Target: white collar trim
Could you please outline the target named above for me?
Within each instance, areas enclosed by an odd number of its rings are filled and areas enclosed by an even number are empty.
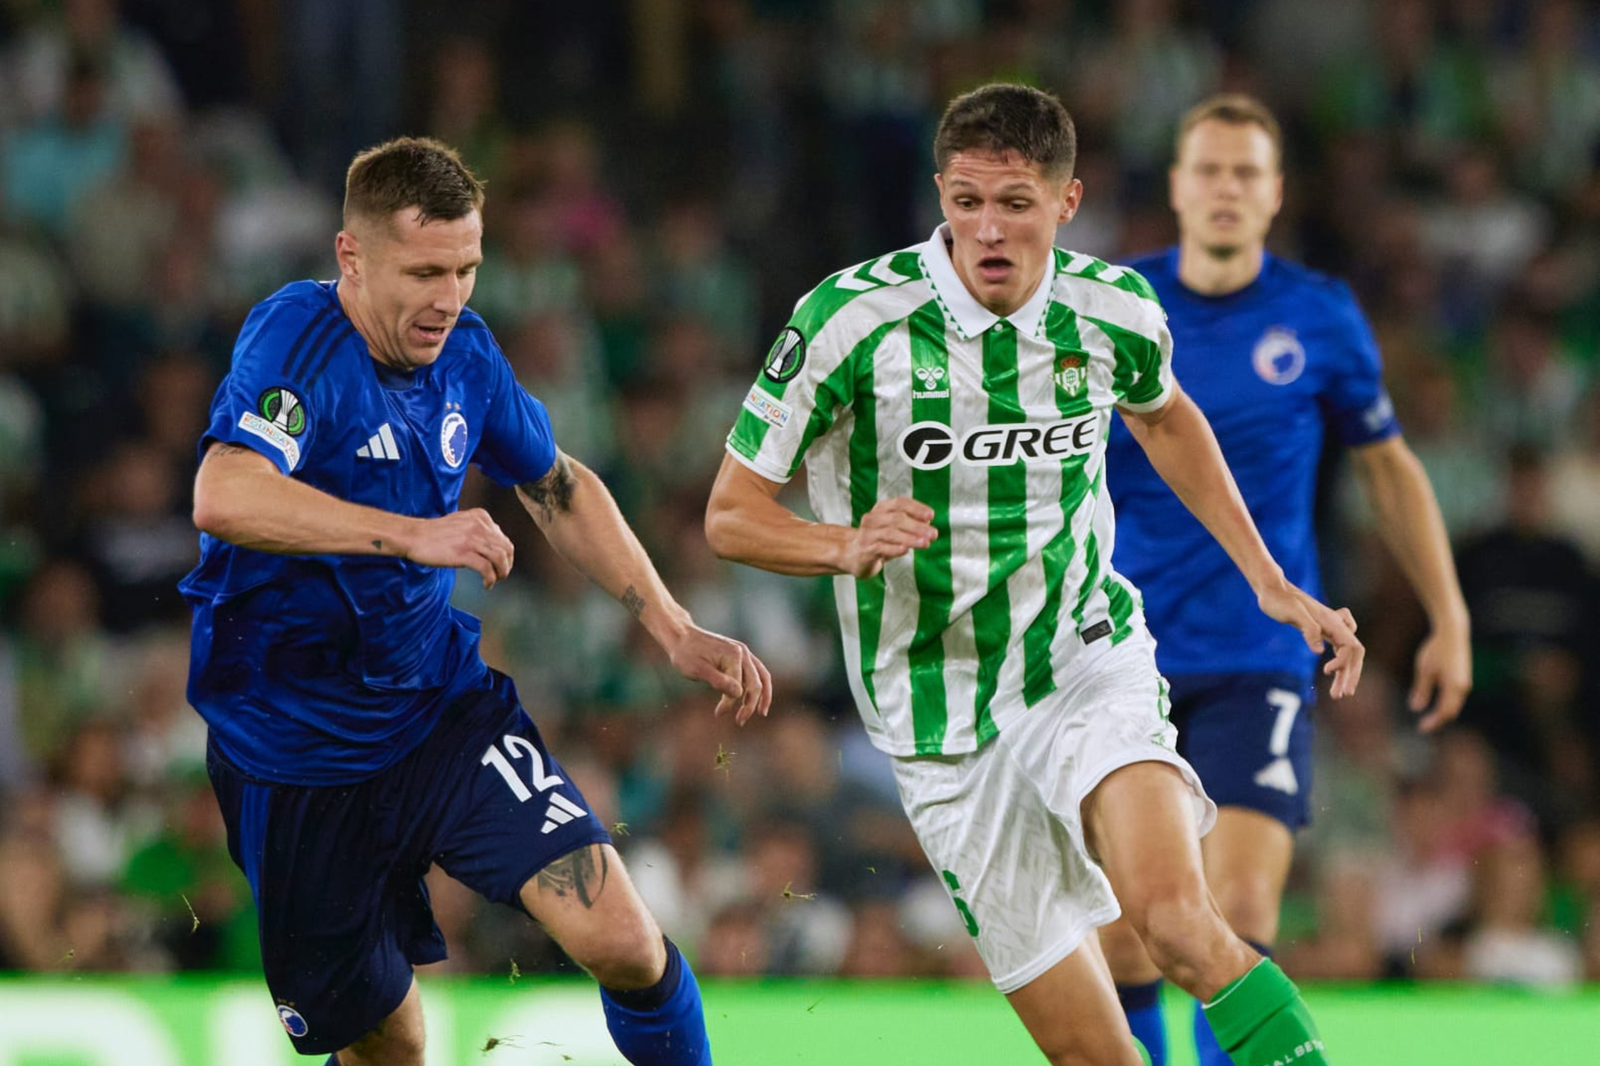
[[[948,224],[940,224],[922,248],[921,256],[930,281],[943,308],[965,338],[978,337],[1002,319],[978,302],[956,272],[947,247]],[[1037,334],[1050,301],[1055,271],[1055,258],[1052,252],[1048,267],[1034,293],[1024,305],[1006,317],[1020,332],[1031,336]]]

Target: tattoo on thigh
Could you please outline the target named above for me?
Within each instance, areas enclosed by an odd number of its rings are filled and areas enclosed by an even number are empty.
[[[604,887],[608,872],[608,860],[603,847],[591,845],[557,859],[540,870],[536,877],[540,890],[553,892],[559,898],[575,897],[586,909],[592,909]]]

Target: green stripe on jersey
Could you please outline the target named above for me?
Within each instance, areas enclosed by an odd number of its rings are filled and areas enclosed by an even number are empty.
[[[1008,578],[1027,561],[1027,512],[1026,463],[992,467],[987,478],[989,513],[989,564],[987,593],[973,605],[972,612],[977,657],[976,736],[981,745],[998,732],[992,716],[992,703],[1011,636],[1011,607]],[[994,327],[982,337],[984,385],[989,397],[988,418],[991,424],[1024,421],[1018,388],[1017,330]]]
[[[1076,543],[1072,533],[1071,517],[1085,494],[1081,483],[1085,460],[1081,457],[1063,465],[1060,498],[1063,514],[1062,528],[1043,548],[1041,555],[1046,593],[1042,608],[1023,634],[1023,700],[1030,707],[1057,689],[1052,652],[1059,628],[1065,576],[1076,553]],[[1065,356],[1085,355],[1075,313],[1063,304],[1051,303],[1046,320],[1046,335],[1055,344],[1057,364]],[[1056,403],[1063,418],[1083,414],[1091,405],[1085,388],[1075,397],[1057,385]]]
[[[931,545],[914,553],[913,572],[918,598],[916,631],[908,650],[914,743],[918,752],[940,752],[949,725],[944,669],[943,635],[950,622],[953,594],[950,528],[950,464],[936,470],[913,469],[912,497],[934,510],[933,524],[938,535]],[[919,370],[938,371],[940,380],[949,382],[949,357],[943,313],[937,304],[929,301],[908,318],[912,375]],[[952,405],[946,388],[940,396],[912,396],[911,423],[934,421],[949,425]]]
[[[864,516],[877,502],[879,478],[877,408],[875,403],[867,402],[855,405],[855,420],[850,439],[850,482],[852,527],[858,529]],[[877,650],[880,642],[886,585],[882,570],[877,575],[855,583],[861,684],[874,708],[880,714],[875,684]],[[862,355],[860,374],[856,381],[857,396],[872,397],[875,391],[875,362],[872,356],[883,337],[899,323],[888,322],[868,336],[852,353],[851,363],[858,354]]]

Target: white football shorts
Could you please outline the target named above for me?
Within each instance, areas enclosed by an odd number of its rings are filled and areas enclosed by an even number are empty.
[[[1088,645],[1075,659],[1082,667],[1074,681],[1031,708],[996,708],[998,735],[976,752],[961,755],[892,757],[894,772],[904,807],[923,848],[950,893],[999,991],[1008,994],[1028,984],[1075,950],[1092,931],[1121,914],[1110,883],[1086,848],[1080,808],[1087,795],[1115,769],[1137,762],[1160,761],[1177,767],[1190,789],[1199,833],[1209,832],[1217,813],[1193,769],[1175,750],[1177,731],[1167,720],[1167,691],[1155,665],[1153,641],[1142,625],[1120,644]]]

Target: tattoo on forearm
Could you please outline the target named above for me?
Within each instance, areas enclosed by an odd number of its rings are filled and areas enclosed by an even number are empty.
[[[646,601],[638,593],[631,584],[621,596],[621,603],[635,619],[640,617],[646,605]]]
[[[536,877],[541,890],[551,891],[561,898],[573,896],[587,909],[592,909],[604,887],[608,871],[608,862],[604,848],[598,845],[591,845],[557,859],[540,870]]]
[[[555,463],[547,474],[537,481],[523,485],[521,489],[530,503],[539,509],[539,516],[543,522],[553,521],[557,512],[569,513],[576,482],[570,463],[564,455],[558,454]]]

